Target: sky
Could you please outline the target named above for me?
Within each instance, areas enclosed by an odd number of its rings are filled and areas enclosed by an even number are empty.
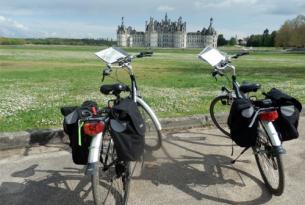
[[[222,33],[227,38],[234,36],[245,37],[251,34],[261,34],[267,27],[270,31],[277,30],[286,20],[294,18],[300,14],[305,14],[305,0],[199,0],[156,0],[152,1],[144,0],[0,0],[0,36],[11,37],[32,37],[37,38],[54,37],[77,38],[111,38],[116,39],[116,30],[118,25],[121,24],[121,17],[124,16],[125,21],[125,25],[131,26],[140,31],[144,31],[145,21],[152,17],[158,20],[163,19],[166,12],[171,20],[176,20],[181,16],[187,23],[187,32],[200,30],[204,27],[208,27],[210,18],[213,17],[214,21],[214,27],[218,33]]]

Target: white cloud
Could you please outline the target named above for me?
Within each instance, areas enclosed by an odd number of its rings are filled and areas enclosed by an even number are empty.
[[[10,27],[19,29],[24,30],[28,30],[28,28],[22,24],[18,22],[7,18],[3,16],[0,16],[0,27],[4,26],[5,27]]]
[[[120,21],[121,15],[126,18],[125,23],[134,27],[142,31],[146,20],[151,16],[155,18],[163,18],[165,12],[170,13],[169,17],[174,18],[181,16],[187,21],[187,31],[193,31],[192,27],[201,30],[203,26],[207,26],[210,17],[214,17],[215,21],[215,27],[231,30],[226,32],[229,35],[233,35],[236,29],[247,33],[260,32],[267,27],[276,29],[286,20],[294,17],[299,14],[305,14],[305,0],[201,0],[156,0],[152,1],[146,0],[141,1],[135,0],[119,0],[115,1],[103,0],[92,0],[88,1],[80,0],[54,0],[50,1],[32,0],[14,0],[8,1],[0,0],[1,4],[0,9],[0,35],[24,37],[46,37],[51,36],[70,37],[110,37],[115,38],[116,34],[116,28]],[[259,25],[254,28],[255,22]]]
[[[29,28],[22,24],[18,22],[11,19],[7,18],[3,16],[0,16],[0,36],[15,37],[27,36],[29,33]]]
[[[257,3],[259,1],[257,0],[198,0],[194,2],[194,6],[199,9],[206,8],[221,8],[236,7],[248,5],[253,5]]]
[[[173,11],[175,8],[167,5],[160,5],[157,9],[158,11],[163,12]]]
[[[270,0],[269,1],[269,3],[263,6],[261,10],[265,13],[267,14],[282,15],[296,15],[304,13],[305,5],[305,4],[304,0],[290,0],[288,4],[286,1],[280,0],[278,1],[280,2],[274,2]]]
[[[116,30],[117,29],[116,25],[112,26],[106,26],[100,25],[90,24],[86,22],[80,22],[82,21],[77,22],[63,21],[59,22],[49,21],[44,21],[44,25],[35,25],[32,29],[36,31],[36,37],[41,37],[45,38],[49,37],[72,38],[102,38],[111,37],[115,36]]]

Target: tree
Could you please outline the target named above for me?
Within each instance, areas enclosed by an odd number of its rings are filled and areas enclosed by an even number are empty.
[[[275,41],[277,33],[276,31],[273,31],[270,36],[270,46],[275,46]]]
[[[224,38],[223,34],[221,34],[218,36],[217,45],[220,46],[227,45],[228,43],[228,41]]]
[[[275,38],[275,41],[277,46],[288,47],[305,47],[305,16],[301,15],[300,15],[295,18],[296,19],[288,20],[282,25]]]
[[[258,34],[252,35],[248,38],[247,45],[248,46],[258,47],[262,46],[267,47],[271,47],[275,45],[275,40],[277,32],[275,31],[274,31],[270,34],[268,29],[265,29],[263,32],[263,34]]]
[[[282,26],[278,32],[277,36],[276,37],[276,45],[278,46],[285,47],[289,46],[290,42],[290,39],[292,32],[291,28],[288,22],[285,22],[284,26],[283,24]]]
[[[269,30],[267,29],[265,29],[262,36],[261,40],[262,42],[261,41],[261,46],[265,46],[267,47],[271,46],[271,36],[269,34]]]
[[[250,39],[247,41],[247,46],[251,46],[256,47],[262,46],[262,36],[260,35],[252,35],[248,38]]]
[[[237,43],[237,39],[233,37],[232,36],[228,43],[230,45],[236,45]]]

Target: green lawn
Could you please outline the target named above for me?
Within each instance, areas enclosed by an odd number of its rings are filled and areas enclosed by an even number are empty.
[[[90,99],[96,100],[100,105],[104,105],[109,98],[99,93],[99,88],[101,84],[101,74],[104,64],[94,56],[94,52],[99,51],[103,47],[83,46],[28,46],[0,46],[0,131],[12,131],[39,128],[59,127],[63,121],[58,108],[65,105],[78,105],[85,100]],[[145,99],[155,110],[160,117],[172,117],[207,113],[211,99],[219,93],[220,86],[225,83],[224,79],[220,79],[216,82],[210,75],[211,69],[207,64],[198,60],[197,55],[201,49],[156,49],[153,57],[138,59],[133,63],[134,69],[141,92]],[[265,92],[272,87],[277,87],[305,102],[305,54],[292,54],[282,53],[275,49],[269,50],[261,49],[249,55],[234,61],[240,81],[246,80],[261,83]],[[124,82],[129,82],[125,72],[119,71],[117,75]],[[125,49],[131,54],[141,49]],[[235,48],[223,48],[229,52],[234,52]],[[110,78],[105,83],[114,82]],[[115,77],[115,71],[112,76]]]

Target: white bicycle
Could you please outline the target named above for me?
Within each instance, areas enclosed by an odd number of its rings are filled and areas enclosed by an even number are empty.
[[[138,89],[135,76],[132,69],[131,62],[133,58],[139,58],[152,55],[152,52],[142,52],[134,56],[130,56],[124,51],[120,49],[111,47],[96,53],[97,56],[107,63],[106,69],[105,67],[102,72],[103,78],[109,76],[114,68],[126,70],[130,76],[131,86],[126,85],[122,83],[110,84],[101,86],[100,91],[105,95],[114,95],[115,99],[108,101],[108,106],[100,110],[93,110],[85,117],[78,121],[83,124],[85,134],[92,136],[92,140],[89,149],[88,163],[86,170],[86,175],[91,175],[93,197],[96,205],[107,204],[118,204],[123,205],[127,204],[129,193],[130,182],[133,171],[131,167],[131,161],[127,161],[119,158],[114,140],[110,130],[122,131],[126,128],[123,122],[115,120],[113,107],[121,101],[125,99],[135,101],[145,123],[145,140],[144,149],[150,152],[159,149],[162,144],[162,140],[161,125],[155,113],[142,98]],[[119,96],[123,92],[129,92],[129,96],[125,97]],[[146,160],[142,157],[142,163]],[[128,141],[126,146],[130,146]]]
[[[140,52],[139,54],[132,56],[127,53],[121,49],[112,47],[96,53],[97,56],[107,63],[106,67],[103,71],[103,81],[106,76],[109,76],[114,68],[119,69],[123,69],[127,71],[130,78],[131,83],[130,87],[122,83],[117,84],[105,85],[101,86],[101,92],[107,95],[111,93],[115,94],[115,90],[119,87],[124,88],[123,92],[124,91],[130,92],[129,97],[135,102],[136,102],[143,118],[145,121],[146,128],[145,139],[145,149],[148,151],[152,151],[157,150],[161,147],[162,143],[162,134],[161,132],[162,128],[160,123],[156,115],[151,107],[145,102],[140,93],[137,85],[136,78],[133,72],[131,61],[136,58],[141,58],[150,56],[154,53],[148,51],[144,52]]]

